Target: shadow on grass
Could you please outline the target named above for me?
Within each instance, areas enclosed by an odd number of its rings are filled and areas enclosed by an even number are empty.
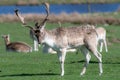
[[[86,60],[82,60],[80,61],[71,61],[70,64],[77,63],[84,63],[85,61]],[[101,62],[104,64],[120,64],[120,62]],[[98,61],[92,61],[88,62],[93,64],[95,63],[98,63]]]
[[[44,73],[32,74],[27,73],[23,73],[21,74],[15,74],[5,75],[1,75],[0,77],[11,77],[24,76],[50,76],[54,75],[58,75],[60,74],[50,73]]]

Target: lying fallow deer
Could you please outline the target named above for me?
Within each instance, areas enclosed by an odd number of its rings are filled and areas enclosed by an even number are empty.
[[[97,47],[97,36],[95,30],[96,29],[86,29],[79,27],[81,26],[75,27],[76,26],[70,27],[61,27],[51,30],[49,30],[45,29],[46,21],[48,20],[49,10],[49,5],[50,4],[46,3],[45,2],[47,15],[43,21],[40,25],[38,29],[36,29],[26,24],[25,26],[31,29],[34,34],[34,37],[35,35],[37,39],[39,44],[44,44],[48,46],[54,50],[55,52],[56,50],[61,66],[61,76],[65,75],[64,74],[64,64],[66,53],[67,50],[70,49],[76,48],[80,48],[81,50],[83,53],[85,57],[85,61],[86,61],[82,70],[81,75],[85,74],[87,65],[88,65],[91,58],[90,53],[89,55],[89,51],[93,53],[98,60],[99,61],[99,65],[100,75],[103,73],[102,66],[102,57],[100,53],[98,52]],[[16,13],[16,14],[21,21],[23,25],[24,23],[25,22],[21,20],[25,20],[24,19],[18,12],[17,10]],[[81,48],[79,47],[83,47]]]
[[[10,38],[9,35],[2,35],[2,38],[4,38],[6,49],[6,51],[21,52],[26,52],[24,53],[31,52],[32,52],[32,46],[31,48],[28,44],[21,42],[10,42]]]

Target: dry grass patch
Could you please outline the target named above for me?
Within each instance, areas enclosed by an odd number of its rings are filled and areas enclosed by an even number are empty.
[[[111,42],[116,43],[120,43],[120,38],[115,38],[111,39]]]
[[[80,24],[110,24],[108,25],[114,24],[118,24],[116,25],[120,24],[120,19],[118,18],[117,18],[110,16],[111,17],[107,16],[105,17],[101,15],[95,14],[80,14],[75,12],[75,13],[68,14],[63,12],[63,13],[57,15],[53,14],[50,14],[49,17],[49,22],[53,22],[55,23],[59,21],[62,22],[66,22]],[[26,21],[39,21],[39,22],[43,20],[45,18],[46,14],[22,14],[25,18]],[[9,15],[0,15],[1,19],[0,17],[0,22],[14,22],[19,21],[17,17],[15,16],[17,15],[13,15],[7,14]]]

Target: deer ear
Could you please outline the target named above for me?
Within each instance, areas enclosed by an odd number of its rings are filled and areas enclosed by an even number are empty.
[[[39,25],[37,21],[35,24],[36,29],[37,28],[39,28]]]

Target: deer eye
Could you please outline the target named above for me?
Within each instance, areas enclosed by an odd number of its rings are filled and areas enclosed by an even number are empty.
[[[8,38],[8,36],[5,37]]]
[[[38,30],[36,30],[35,33],[40,33],[40,31]]]
[[[37,26],[37,30],[39,27],[40,26]]]

